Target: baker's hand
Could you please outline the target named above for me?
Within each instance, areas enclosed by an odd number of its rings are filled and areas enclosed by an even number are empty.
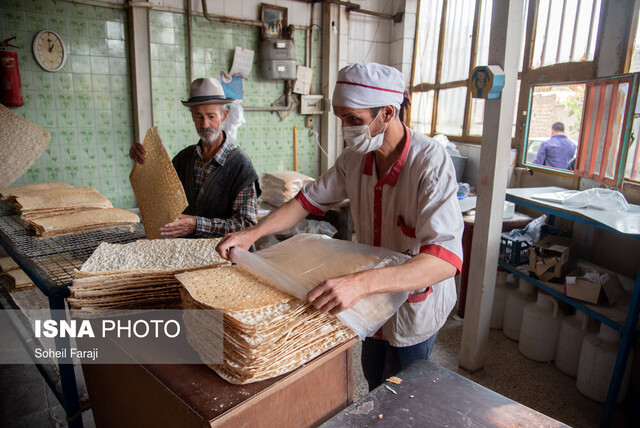
[[[145,162],[146,152],[143,145],[139,142],[135,141],[132,145],[130,149],[129,154],[130,158],[136,162],[142,164]]]
[[[323,282],[310,291],[307,295],[308,302],[315,308],[323,312],[328,312],[335,315],[353,306],[366,295],[365,288],[365,284],[360,281],[357,274],[352,274],[327,280]]]
[[[166,238],[176,238],[188,235],[194,232],[196,228],[196,217],[188,215],[180,214],[177,220],[167,224],[160,228],[161,235]]]
[[[232,248],[236,247],[248,250],[256,239],[248,228],[247,230],[226,234],[219,243],[216,248],[217,251],[223,259],[230,260],[230,253]]]

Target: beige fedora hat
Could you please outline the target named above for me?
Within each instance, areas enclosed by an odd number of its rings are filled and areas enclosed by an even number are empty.
[[[197,78],[191,84],[189,94],[189,99],[186,101],[181,101],[183,105],[188,107],[205,104],[226,104],[238,101],[231,98],[227,98],[220,82],[214,78]]]

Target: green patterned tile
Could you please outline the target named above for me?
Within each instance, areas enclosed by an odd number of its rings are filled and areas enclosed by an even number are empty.
[[[75,115],[72,111],[60,110],[58,106],[56,111],[57,117],[57,123],[59,127],[70,127],[75,125]]]
[[[26,20],[25,13],[21,11],[8,10],[3,12],[2,16],[4,28],[5,31],[10,31],[21,30],[26,28]]]
[[[92,38],[101,39],[105,39],[107,36],[107,31],[106,26],[104,21],[100,20],[89,20],[87,28],[87,35]]]
[[[78,130],[78,143],[81,147],[94,146],[96,143],[96,132],[94,128],[84,127],[80,127]],[[91,126],[89,125],[82,125],[85,126]]]
[[[77,132],[75,127],[59,127],[58,130],[58,141],[61,146],[69,146],[78,144],[77,137]],[[75,119],[74,122],[75,125]]]
[[[72,38],[82,38],[88,35],[88,22],[82,19],[73,18],[69,18],[68,21],[69,29],[69,33]]]
[[[27,13],[25,16],[27,24],[26,28],[31,32],[36,33],[45,28],[47,28],[47,16],[43,14],[37,13]]]
[[[118,93],[129,93],[130,91],[129,80],[128,82],[127,76],[112,75],[110,78],[111,82],[111,93],[118,96]],[[113,108],[121,108],[115,106]]]
[[[105,127],[98,130],[103,132],[107,131],[109,132],[108,136],[110,140],[111,132],[110,128],[113,124],[113,120],[112,117],[113,115],[111,110],[95,110],[95,125],[101,127]]]
[[[109,75],[103,74],[108,67],[108,63],[107,58],[103,57],[91,57],[91,66],[93,71],[92,80],[92,90],[96,92],[108,92],[110,89],[110,84]]]
[[[91,106],[91,108],[83,109],[76,111],[76,118],[78,126],[85,127],[93,127],[95,124],[95,120],[94,111]],[[93,129],[92,132],[93,134]]]
[[[46,129],[52,128],[56,126],[56,121],[55,112],[47,111],[37,111],[37,119],[36,123],[40,126]]]
[[[79,73],[91,73],[91,57],[82,55],[71,55],[70,60],[72,67],[71,69],[74,74]]]
[[[90,41],[90,51],[91,55],[96,56],[108,56],[108,46],[104,38],[91,38]]]
[[[121,40],[107,40],[107,52],[110,57],[126,58],[127,54],[125,50],[125,42]]]
[[[89,55],[91,52],[91,40],[84,38],[77,38],[73,37],[69,42],[69,50],[70,54],[75,55]]]
[[[93,108],[93,95],[89,92],[78,92],[74,95],[75,101],[75,108],[79,110],[84,110]]]
[[[94,108],[98,110],[107,110],[111,108],[111,97],[110,93],[106,92],[93,92],[93,98]]]
[[[107,34],[107,38],[113,40],[125,40],[125,27],[123,22],[112,21],[108,21],[106,24]]]
[[[48,25],[48,29],[52,30],[58,33],[62,37],[64,38],[69,36],[69,34],[67,18],[63,16],[51,16],[47,18]]]
[[[112,145],[113,141],[112,137],[113,135],[113,131],[111,128],[111,112],[108,112],[109,116],[107,117],[109,118],[101,116],[99,112],[96,112],[97,127],[99,126],[96,131],[96,141],[98,145]],[[98,117],[100,116],[100,120]]]
[[[122,58],[109,58],[109,73],[112,75],[127,75],[127,63],[126,59]]]
[[[53,86],[56,91],[69,91],[73,90],[73,77],[71,73],[60,72],[56,72],[53,76]]]

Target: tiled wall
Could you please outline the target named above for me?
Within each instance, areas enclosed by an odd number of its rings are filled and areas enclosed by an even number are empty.
[[[125,37],[127,33],[126,12],[121,9],[90,6],[63,1],[41,0],[26,1],[16,0],[3,0],[0,12],[0,39],[17,36],[19,63],[25,105],[12,110],[51,132],[51,140],[46,150],[35,163],[15,184],[57,180],[77,185],[95,186],[117,206],[130,207],[136,205],[128,178],[132,164],[127,155],[133,134],[129,66]],[[62,37],[67,47],[68,55],[64,68],[55,73],[46,72],[37,65],[31,51],[32,41],[37,32],[44,29],[52,29]]]
[[[175,154],[181,149],[196,142],[198,138],[188,110],[179,102],[186,99],[188,94],[188,56],[186,46],[187,41],[185,16],[180,14],[153,10],[150,16],[151,24],[154,121],[171,155]],[[193,77],[220,77],[220,71],[230,71],[235,45],[251,49],[255,51],[252,72],[243,83],[244,99],[242,105],[251,107],[268,106],[284,93],[285,85],[283,81],[262,79],[259,48],[259,28],[243,25],[218,23],[209,21],[203,17],[195,17],[193,24]],[[316,176],[315,143],[304,123],[304,116],[298,114],[296,110],[283,120],[275,113],[246,111],[244,115],[247,122],[238,129],[237,143],[250,157],[258,173],[293,169],[293,126],[297,128],[298,170],[305,175]],[[296,31],[294,35],[297,64],[304,64],[306,39],[304,31]],[[318,55],[314,60],[314,79],[316,94],[320,89],[319,80],[320,60]],[[318,46],[317,31],[313,41]],[[317,46],[314,52],[320,52]]]
[[[134,137],[129,57],[127,13],[124,9],[76,4],[60,0],[2,0],[0,11],[0,41],[16,35],[19,47],[19,60],[25,105],[12,110],[46,129],[53,135],[49,145],[43,154],[29,170],[16,181],[15,185],[54,180],[95,187],[119,207],[134,207],[136,203],[128,178],[132,165],[127,153]],[[159,126],[160,133],[171,155],[198,140],[188,109],[179,102],[188,96],[187,24],[185,14],[150,10],[154,126]],[[262,80],[260,71],[259,30],[251,26],[210,22],[202,17],[194,17],[194,77],[220,77],[220,71],[230,71],[235,46],[243,46],[255,50],[253,71],[244,84],[244,106],[268,106],[284,92],[284,82]],[[307,175],[316,176],[316,152],[314,138],[304,126],[304,117],[295,111],[282,121],[276,112],[245,112],[246,123],[238,130],[238,144],[251,158],[258,172],[293,169],[293,127],[297,126],[298,170]],[[65,66],[56,73],[46,72],[37,65],[31,52],[32,37],[41,29],[52,29],[61,35],[69,52]],[[319,32],[314,33],[314,93],[320,92],[320,65]],[[304,31],[295,31],[297,64],[304,64],[306,39]],[[259,2],[254,2],[255,9],[259,10]]]

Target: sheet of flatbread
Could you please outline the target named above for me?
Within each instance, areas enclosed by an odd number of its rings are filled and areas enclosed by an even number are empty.
[[[10,290],[17,290],[29,287],[34,285],[30,278],[26,274],[23,270],[18,269],[16,270],[12,270],[4,274],[9,280],[11,288]]]
[[[214,239],[174,239],[140,240],[125,244],[112,244],[105,242],[101,243],[83,265],[79,271],[86,272],[124,272],[134,270],[179,270],[193,269],[220,264],[227,264],[228,262],[220,257],[215,248],[221,238]]]
[[[35,214],[43,212],[48,213],[68,210],[109,208],[113,207],[110,201],[104,196],[99,193],[95,188],[89,187],[73,187],[71,188],[56,188],[45,190],[29,195],[24,195],[16,197],[15,203],[22,213],[23,217],[28,218],[27,212]]]
[[[193,299],[211,308],[232,312],[263,308],[290,301],[293,297],[278,290],[272,285],[237,266],[223,266],[218,268],[206,269],[179,274],[175,276],[188,292]]]
[[[19,269],[19,267],[16,262],[12,258],[7,256],[8,257],[1,257],[0,260],[0,272],[7,272],[12,270]]]
[[[47,237],[92,230],[102,229],[117,226],[122,226],[131,225],[139,222],[138,216],[131,212],[116,208],[107,208],[103,209],[88,210],[72,213],[36,219],[28,222],[29,225],[35,229],[37,236]]]
[[[48,144],[50,139],[50,133],[44,129],[16,114],[6,107],[0,104],[0,152],[3,156],[0,156],[0,189],[9,186],[25,172],[37,160]]]
[[[170,222],[174,221],[188,206],[185,192],[168,154],[162,143],[156,126],[147,130],[143,143],[146,155],[144,164],[135,163],[130,175],[130,181],[137,201],[147,239],[156,239],[161,237],[159,228]]]
[[[56,188],[70,188],[74,186],[65,183],[57,182],[48,182],[44,183],[36,183],[24,185],[0,188],[0,200],[10,200],[14,199],[18,196],[31,195],[36,194],[41,191]]]

